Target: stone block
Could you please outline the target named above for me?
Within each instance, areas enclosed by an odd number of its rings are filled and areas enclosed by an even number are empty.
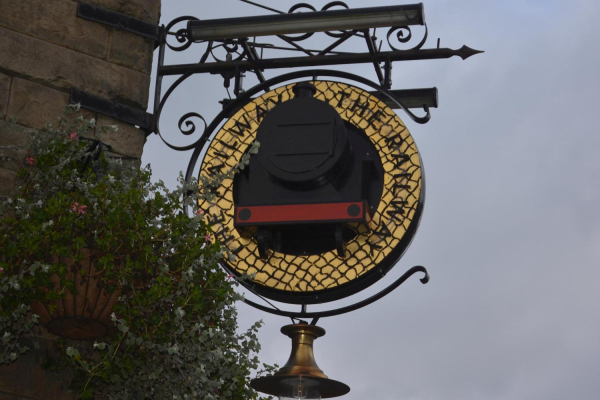
[[[6,115],[8,104],[10,88],[12,77],[4,74],[0,73],[0,119],[3,119]]]
[[[152,62],[154,46],[153,42],[150,40],[126,31],[115,29],[112,34],[108,52],[107,60],[145,73],[150,74],[152,66]]]
[[[21,147],[28,147],[30,143],[29,135],[28,137],[27,133],[28,129],[23,126],[18,124],[5,121],[0,121],[0,146],[7,146],[9,145]]]
[[[109,27],[77,17],[77,3],[69,0],[1,0],[0,5],[0,26],[31,36],[104,59],[106,55],[110,30]]]
[[[0,400],[23,400],[23,397],[16,395],[11,394],[3,392],[0,391]]]
[[[4,168],[0,167],[0,198],[10,196],[14,187],[16,179],[17,172],[11,168]],[[0,368],[0,377],[3,373]],[[0,387],[0,391],[2,390]]]
[[[4,121],[0,121],[0,153],[5,159],[0,159],[0,168],[3,168],[15,171],[19,169],[26,157],[28,152],[30,141],[29,137],[26,132],[28,129],[20,125]]]
[[[146,139],[145,132],[142,130],[125,123],[103,115],[98,115],[97,129],[103,126],[112,125],[117,125],[119,131],[115,132],[109,129],[104,133],[100,133],[100,140],[110,145],[111,145],[113,152],[129,157],[140,159],[142,155],[143,149]]]
[[[30,144],[30,137],[28,134],[29,129],[23,126],[18,124],[5,121],[0,121],[0,148],[4,148],[8,146],[23,148],[28,148]]]
[[[62,115],[65,108],[69,102],[69,94],[26,80],[18,78],[14,78],[12,86],[8,111],[8,115],[16,118],[19,124],[29,127],[39,129],[43,127],[49,122],[55,124],[58,117]]]
[[[157,24],[160,18],[161,0],[87,0],[88,3],[96,5],[115,11],[152,23]]]
[[[104,97],[136,107],[147,108],[150,79],[149,75],[83,54],[76,51],[21,34],[4,28],[0,28],[0,70],[9,71],[33,81],[55,88],[67,91],[74,87]]]

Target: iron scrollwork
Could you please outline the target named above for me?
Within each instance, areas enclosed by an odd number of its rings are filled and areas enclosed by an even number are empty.
[[[395,51],[405,51],[418,50],[422,48],[426,41],[428,37],[428,30],[427,25],[424,25],[425,29],[424,35],[421,41],[413,47],[408,49],[401,49],[396,47],[392,44],[391,37],[395,32],[395,37],[397,41],[404,44],[409,42],[412,38],[412,31],[409,26],[405,26],[393,27],[388,30],[386,37],[387,42],[390,48]]]
[[[288,11],[288,13],[292,13],[302,9],[307,9],[315,13],[318,10],[313,6],[306,3],[299,3],[292,6]],[[296,42],[305,40],[313,36],[315,33],[307,33],[296,36],[284,35],[279,36],[283,39],[286,39],[290,41]],[[331,9],[334,7],[341,7],[345,9],[349,9],[350,8],[345,2],[341,1],[333,1],[323,6],[320,11],[326,11]],[[331,37],[340,38],[346,36],[353,31],[341,31],[337,32],[333,31],[326,31],[325,34]]]
[[[313,11],[314,13],[317,9],[313,6],[309,4],[305,3],[299,3],[294,5],[288,10],[288,14],[294,13],[295,11],[303,9],[307,9]],[[306,34],[301,34],[297,36],[283,35],[280,36],[287,39],[295,42],[298,41],[302,41],[307,39],[313,36],[314,33],[304,33]]]
[[[322,7],[321,11],[326,11],[334,7],[341,7],[347,9],[349,9],[349,7],[345,2],[341,1],[334,1],[329,3]],[[336,32],[328,31],[324,33],[331,37],[340,38],[347,34],[350,31],[342,31]]]
[[[206,120],[199,114],[194,112],[187,113],[181,117],[178,123],[178,128],[182,134],[188,136],[192,134],[196,131],[196,124],[188,119],[193,117],[201,119],[205,125],[204,129],[199,138],[194,142],[188,145],[182,146],[177,146],[167,141],[162,134],[160,128],[160,119],[164,105],[175,89],[183,82],[193,74],[188,73],[177,79],[169,88],[161,100],[155,113],[155,131],[164,143],[170,148],[177,151],[185,151],[193,149],[200,143],[205,134],[207,126]],[[185,125],[188,129],[185,129],[181,126]]]
[[[194,133],[196,129],[195,123],[189,119],[193,117],[198,118],[204,123],[204,128],[203,132],[206,130],[207,126],[206,120],[199,114],[194,112],[190,112],[182,116],[179,121],[178,126],[180,132],[184,135],[190,135]],[[181,127],[185,123],[187,130]]]
[[[186,50],[192,45],[193,41],[191,41],[187,34],[187,31],[184,27],[174,32],[170,30],[177,24],[184,21],[198,20],[198,18],[191,16],[183,16],[175,19],[170,22],[165,28],[165,30],[169,36],[174,36],[180,45],[172,45],[165,39],[165,43],[171,50],[180,52]]]
[[[211,41],[209,46],[211,55],[216,62],[222,62],[237,61],[242,59],[247,56],[245,52],[241,50],[237,40],[227,40],[219,44],[215,45]],[[225,59],[220,58],[215,55],[214,51],[219,48],[225,49],[226,54]],[[237,54],[234,59],[233,54]]]

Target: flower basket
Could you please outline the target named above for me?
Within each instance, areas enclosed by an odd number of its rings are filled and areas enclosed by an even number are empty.
[[[101,274],[96,270],[91,251],[87,249],[82,249],[83,260],[75,262],[71,259],[60,260],[68,267],[68,272],[62,281],[71,281],[74,288],[74,293],[66,287],[62,287],[60,278],[55,273],[50,278],[54,286],[54,290],[58,292],[64,291],[64,297],[54,302],[36,302],[31,305],[33,312],[40,316],[40,322],[49,332],[62,337],[79,340],[96,339],[105,335],[113,325],[111,319],[111,314],[119,296],[120,290],[108,292],[101,283]]]

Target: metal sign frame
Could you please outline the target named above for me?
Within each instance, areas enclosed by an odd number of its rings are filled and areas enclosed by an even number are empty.
[[[383,262],[362,277],[346,285],[312,294],[299,293],[290,297],[278,295],[278,291],[274,291],[251,284],[244,284],[245,287],[256,295],[264,299],[263,294],[271,299],[282,302],[301,305],[302,312],[283,312],[284,315],[305,315],[307,306],[311,304],[327,302],[350,296],[359,292],[370,286],[387,274],[390,269],[395,265],[407,248],[418,227],[425,197],[425,190],[423,184],[420,204],[417,208],[414,222],[401,243],[396,246]],[[319,70],[298,71],[278,76],[252,88],[224,110],[209,124],[194,151],[191,158],[185,175],[186,181],[190,181],[192,178],[203,149],[223,120],[250,101],[252,97],[269,87],[303,78],[309,78],[316,81],[322,78],[339,78],[356,82],[379,90],[380,95],[392,102],[397,102],[397,108],[404,107],[392,94],[369,80],[360,76],[341,71]],[[313,315],[323,316],[329,315],[327,311]],[[276,314],[281,315],[282,311],[274,310]],[[250,305],[256,304],[247,300]],[[191,125],[193,128],[193,122],[189,121]]]

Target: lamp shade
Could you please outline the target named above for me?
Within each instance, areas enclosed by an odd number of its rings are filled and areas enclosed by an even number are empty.
[[[326,331],[322,328],[304,323],[283,326],[281,332],[292,339],[292,352],[287,362],[275,375],[253,379],[250,386],[260,392],[279,397],[281,399],[317,399],[337,397],[347,394],[351,389],[343,383],[328,378],[318,366],[314,358],[313,345],[315,339],[324,335]]]

